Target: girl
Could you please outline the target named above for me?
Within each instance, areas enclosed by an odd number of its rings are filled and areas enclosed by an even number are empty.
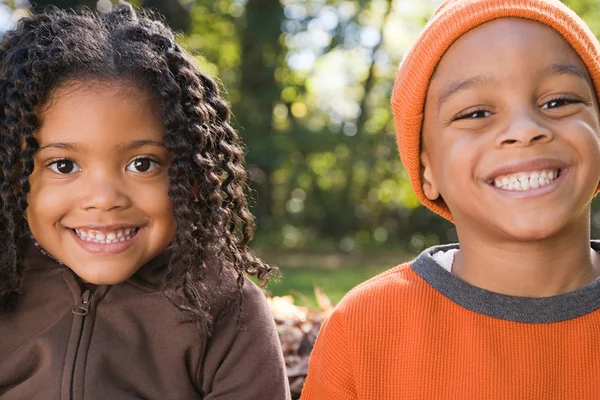
[[[247,208],[243,155],[236,132],[229,125],[229,110],[212,80],[196,68],[191,59],[175,42],[172,32],[161,23],[135,14],[130,5],[121,4],[107,14],[51,12],[22,19],[16,30],[6,33],[0,51],[0,210],[0,398],[5,399],[284,399],[289,397],[279,341],[263,294],[243,273],[247,273],[264,282],[273,269],[255,257],[246,246],[253,232],[252,218]]]

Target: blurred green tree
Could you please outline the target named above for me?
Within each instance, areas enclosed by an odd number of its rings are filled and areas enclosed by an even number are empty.
[[[223,90],[234,111],[233,123],[241,133],[247,146],[247,164],[252,181],[254,212],[258,219],[257,245],[269,247],[354,250],[366,247],[399,247],[417,251],[429,245],[456,240],[456,233],[452,225],[419,206],[397,154],[393,124],[389,101],[396,69],[401,58],[441,0],[162,0],[133,0],[134,4],[157,9],[174,28],[182,32],[178,41],[196,56],[200,67],[223,82]],[[596,0],[565,0],[596,32],[600,34],[600,2]],[[37,0],[36,10],[50,4],[65,8],[83,5],[93,8],[105,5],[110,0]],[[600,234],[600,208],[594,206],[594,235]]]

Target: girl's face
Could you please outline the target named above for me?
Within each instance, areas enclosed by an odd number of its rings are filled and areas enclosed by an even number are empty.
[[[468,231],[482,237],[489,234],[499,240],[541,240],[576,227],[585,227],[589,221],[589,205],[600,180],[600,120],[595,91],[584,63],[564,38],[548,26],[533,21],[513,18],[503,18],[486,23],[465,34],[452,45],[440,62],[427,94],[424,117],[422,161],[425,193],[430,199],[441,195],[451,210],[460,234]]]
[[[142,266],[166,248],[174,236],[176,226],[172,213],[172,203],[168,195],[169,181],[168,172],[170,153],[163,145],[163,129],[149,95],[134,87],[115,83],[79,84],[75,82],[55,90],[48,103],[39,113],[41,126],[36,136],[40,147],[34,158],[35,166],[30,179],[31,187],[26,215],[32,234],[44,249],[71,269],[84,281],[96,284],[116,284],[127,280]]]

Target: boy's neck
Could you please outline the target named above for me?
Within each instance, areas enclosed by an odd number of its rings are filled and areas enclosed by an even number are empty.
[[[537,241],[486,240],[480,233],[473,235],[461,235],[460,250],[455,257],[452,270],[454,274],[472,285],[491,291],[508,295],[527,297],[546,297],[574,291],[588,284],[600,276],[600,257],[590,246],[589,222],[586,227],[576,223],[567,234],[563,234]]]

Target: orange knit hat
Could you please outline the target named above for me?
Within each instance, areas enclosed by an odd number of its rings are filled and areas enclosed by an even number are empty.
[[[436,213],[451,221],[453,216],[441,197],[435,201],[428,200],[422,189],[420,155],[421,132],[425,99],[431,77],[438,63],[451,44],[461,36],[472,29],[488,21],[504,17],[518,17],[538,21],[547,25],[561,34],[580,56],[587,68],[594,83],[598,97],[600,98],[600,44],[592,32],[582,19],[558,0],[446,0],[433,15],[411,49],[405,56],[397,73],[391,100],[395,121],[397,141],[401,158],[410,178],[414,190],[421,202]]]

